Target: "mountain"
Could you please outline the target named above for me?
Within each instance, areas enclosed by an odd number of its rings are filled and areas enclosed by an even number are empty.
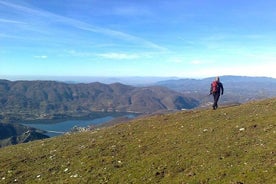
[[[42,133],[44,132],[41,132],[35,129],[31,128],[19,124],[1,123],[0,121],[0,148],[5,146],[12,145],[20,143],[24,143],[40,139],[50,138]]]
[[[34,75],[26,76],[27,75],[21,76],[5,76],[0,74],[0,78],[9,80],[13,81],[24,80],[30,81],[37,80],[46,81],[46,80],[63,82],[68,83],[74,84],[81,83],[87,83],[98,82],[106,84],[118,83],[117,82],[129,85],[136,86],[149,86],[154,84],[159,81],[169,80],[172,79],[176,79],[176,77],[142,77],[136,76],[130,77],[132,76],[124,77],[102,77],[82,76],[32,76]]]
[[[252,100],[269,98],[276,97],[276,79],[272,78],[264,77],[256,77],[234,76],[223,76],[219,78],[223,84],[225,89],[225,95],[221,98],[221,102],[225,104],[237,104],[247,102]],[[167,87],[171,89],[182,93],[191,97],[195,98],[200,101],[202,105],[206,104],[212,100],[212,98],[208,97],[211,82],[213,81],[215,77],[210,78],[200,79],[185,79],[171,80],[161,81],[155,84],[157,85]]]
[[[109,127],[98,129],[93,131],[71,134],[0,149],[0,175],[1,183],[132,183],[210,183],[214,184],[229,183],[237,184],[246,183],[256,183],[275,184],[276,165],[275,138],[276,126],[275,122],[276,98],[262,101],[252,102],[236,106],[222,107],[215,111],[209,109],[182,111],[176,113],[152,115]]]
[[[168,110],[190,109],[196,107],[199,103],[198,101],[182,94],[166,88],[158,86],[144,87],[135,87],[118,83],[108,84],[103,84],[98,82],[86,84],[70,84],[52,81],[17,81],[13,82],[5,80],[0,80],[0,109],[2,113],[0,115],[0,120],[10,122],[15,122],[28,119],[46,119],[63,118],[69,116],[79,116],[82,114],[88,114],[95,111],[122,112],[152,113],[157,111]]]

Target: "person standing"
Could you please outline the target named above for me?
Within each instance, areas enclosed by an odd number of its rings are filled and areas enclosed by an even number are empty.
[[[212,94],[214,98],[213,109],[214,110],[218,108],[218,101],[220,97],[220,93],[222,96],[224,92],[223,84],[220,82],[220,78],[218,77],[216,77],[214,81],[211,83],[210,94],[210,95]]]

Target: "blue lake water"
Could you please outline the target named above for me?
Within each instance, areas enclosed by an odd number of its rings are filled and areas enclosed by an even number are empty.
[[[22,124],[24,125],[35,128],[37,129],[46,131],[48,133],[44,133],[47,135],[51,137],[60,135],[69,131],[75,126],[82,127],[87,127],[91,125],[98,125],[106,123],[114,119],[116,117],[111,116],[107,116],[105,117],[87,120],[68,120],[56,123],[49,123],[37,122],[27,123],[29,122]],[[135,116],[128,115],[127,117],[132,118]]]

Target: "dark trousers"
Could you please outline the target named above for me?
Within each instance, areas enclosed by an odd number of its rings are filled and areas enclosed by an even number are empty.
[[[213,109],[217,109],[218,107],[218,102],[220,95],[220,93],[213,93],[214,101],[213,105]]]

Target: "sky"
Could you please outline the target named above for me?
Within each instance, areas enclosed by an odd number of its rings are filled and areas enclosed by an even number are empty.
[[[0,77],[21,76],[68,76],[100,76],[105,77],[128,76],[137,76],[199,78],[212,76],[231,75],[276,77],[275,67],[276,63],[276,0],[270,0],[261,1],[257,0],[171,0],[64,0],[49,0],[45,1],[31,0],[0,0]]]

